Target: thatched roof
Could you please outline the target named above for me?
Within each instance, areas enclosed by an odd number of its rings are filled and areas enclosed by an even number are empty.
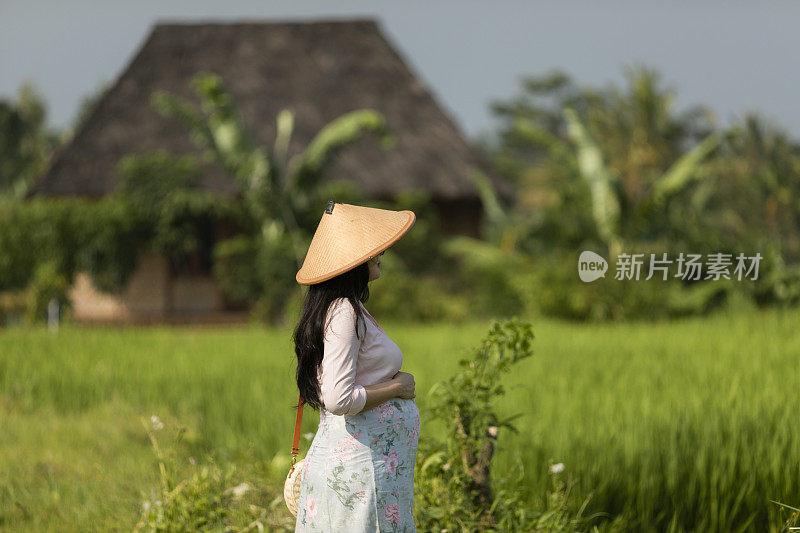
[[[74,136],[73,140],[55,155],[49,169],[28,194],[102,196],[112,191],[116,184],[115,166],[125,154],[164,149],[176,154],[198,153],[183,124],[175,119],[163,117],[151,106],[151,92],[161,89],[197,101],[189,81],[198,71],[211,71],[220,75],[258,141],[270,147],[275,133],[275,118],[280,110],[289,106],[295,110],[295,129],[290,150],[292,154],[305,145],[322,126],[343,113],[362,108],[374,108],[384,114],[398,142],[387,152],[371,135],[344,151],[326,174],[326,179],[348,179],[375,196],[388,197],[406,188],[429,190],[436,199],[477,199],[477,192],[467,174],[472,164],[487,169],[476,152],[467,144],[455,125],[382,34],[374,20],[329,20],[312,22],[157,24],[139,51]],[[236,193],[237,185],[215,164],[208,168],[204,187],[224,193]],[[509,187],[492,176],[501,192],[509,194]]]

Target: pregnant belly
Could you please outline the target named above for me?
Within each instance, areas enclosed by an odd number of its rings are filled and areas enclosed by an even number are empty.
[[[420,413],[414,399],[393,398],[389,400],[355,415],[344,415],[355,425],[363,425],[367,427],[373,441],[372,446],[378,445],[382,442],[393,441],[398,444],[409,445],[415,448],[418,442],[420,431]]]

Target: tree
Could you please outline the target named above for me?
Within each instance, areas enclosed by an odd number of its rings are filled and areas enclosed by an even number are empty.
[[[720,137],[710,132],[710,112],[698,106],[679,114],[673,112],[674,92],[659,87],[659,76],[652,70],[639,66],[627,70],[629,88],[626,92],[614,87],[604,90],[578,88],[566,74],[557,71],[525,81],[525,94],[509,102],[494,102],[493,109],[506,123],[500,133],[495,159],[499,170],[521,187],[520,198],[512,210],[530,214],[502,217],[508,224],[515,220],[517,239],[531,237],[554,240],[556,245],[571,248],[593,241],[605,244],[614,255],[626,240],[636,239],[651,240],[663,237],[669,230],[666,214],[668,200],[686,190],[692,182],[706,175],[698,169],[719,143]],[[552,104],[542,103],[542,98],[555,100]]]
[[[192,83],[200,99],[201,112],[190,103],[163,92],[154,95],[154,103],[163,114],[179,118],[187,125],[196,143],[205,150],[208,156],[221,164],[243,189],[245,200],[253,216],[260,224],[264,240],[276,240],[285,234],[290,235],[298,268],[302,262],[305,251],[305,239],[297,220],[303,212],[316,206],[313,200],[315,190],[325,169],[340,151],[369,133],[377,134],[385,147],[391,147],[394,141],[381,114],[373,110],[358,110],[340,116],[322,128],[303,151],[290,157],[288,149],[294,126],[294,112],[284,109],[277,115],[277,133],[273,144],[269,149],[259,146],[247,129],[231,95],[225,91],[221,77],[211,73],[200,73],[194,77]]]
[[[294,113],[286,108],[276,116],[276,135],[271,147],[260,146],[248,130],[232,96],[225,89],[221,78],[213,73],[204,72],[193,76],[192,85],[201,102],[199,111],[192,103],[163,92],[153,94],[153,104],[166,116],[176,117],[186,125],[193,140],[202,149],[205,160],[218,162],[241,188],[246,211],[258,231],[257,235],[240,235],[219,243],[214,250],[214,271],[227,294],[235,300],[258,300],[252,312],[265,320],[280,320],[285,305],[293,291],[293,285],[272,281],[291,279],[302,263],[311,235],[299,222],[318,218],[320,205],[319,186],[325,170],[340,152],[367,134],[376,135],[384,148],[391,148],[395,137],[389,132],[384,117],[377,111],[366,109],[346,113],[322,127],[303,150],[290,156],[289,147],[294,128]]]
[[[16,101],[0,100],[0,193],[10,194],[17,198],[22,198],[33,180],[44,170],[51,152],[58,142],[58,135],[46,127],[46,107],[41,97],[31,84],[24,84],[19,90]]]
[[[622,250],[625,237],[634,236],[623,233],[625,227],[647,231],[657,225],[656,220],[641,220],[649,217],[665,215],[662,208],[667,199],[685,189],[692,180],[703,175],[698,172],[699,164],[719,145],[720,135],[712,134],[676,161],[663,173],[650,177],[648,187],[633,197],[624,195],[632,192],[621,185],[621,176],[604,163],[603,152],[573,108],[565,107],[564,112],[568,125],[568,133],[576,148],[575,155],[580,176],[589,186],[592,211],[597,233],[608,248],[611,256],[616,257]],[[632,219],[625,223],[622,210],[623,205],[628,205],[627,218]]]

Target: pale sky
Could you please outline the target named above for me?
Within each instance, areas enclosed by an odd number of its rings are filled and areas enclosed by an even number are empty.
[[[741,117],[745,111],[757,111],[800,138],[800,105],[797,98],[800,83],[800,2],[684,1],[547,1],[340,1],[161,0],[113,1],[0,0],[0,97],[14,96],[23,80],[33,81],[49,103],[51,124],[65,127],[75,116],[80,99],[104,83],[116,79],[156,21],[255,21],[373,16],[424,83],[469,137],[489,132],[494,124],[487,105],[493,98],[508,98],[516,93],[523,75],[537,75],[559,67],[583,85],[624,84],[623,66],[642,63],[660,70],[664,84],[677,90],[677,109],[705,103],[715,110],[720,126]]]

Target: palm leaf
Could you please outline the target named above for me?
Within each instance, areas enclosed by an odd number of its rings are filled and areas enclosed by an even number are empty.
[[[504,227],[509,218],[502,206],[495,191],[493,186],[487,176],[477,168],[472,168],[468,174],[470,178],[477,187],[485,213],[490,224],[498,228]]]
[[[209,73],[198,73],[192,80],[192,84],[200,100],[202,112],[198,112],[194,106],[186,101],[164,92],[154,93],[153,103],[162,114],[177,118],[187,126],[193,139],[197,145],[208,150],[215,159],[238,181],[247,189],[261,188],[269,173],[271,166],[268,159],[262,151],[257,150],[256,144],[244,125],[231,97],[225,90],[220,76]]]
[[[513,132],[521,139],[525,140],[531,143],[546,148],[555,162],[578,172],[575,155],[569,145],[550,132],[540,126],[531,120],[519,118],[515,120]]]
[[[152,104],[162,115],[178,119],[188,129],[193,142],[201,148],[205,148],[214,151],[216,150],[213,136],[207,124],[204,116],[199,112],[190,103],[164,91],[155,91],[151,97]]]
[[[385,118],[377,111],[367,109],[349,112],[336,118],[321,129],[303,152],[294,156],[290,161],[288,167],[288,179],[285,185],[285,190],[307,190],[315,185],[322,169],[332,161],[341,150],[360,139],[368,133],[372,133],[378,135],[383,146],[387,148],[392,146],[395,139],[388,129]]]
[[[656,181],[648,202],[653,207],[662,205],[666,198],[681,191],[693,180],[703,175],[696,171],[703,160],[715,150],[721,141],[721,137],[715,133],[708,136],[700,143],[670,166],[668,170]]]
[[[620,204],[613,187],[614,179],[609,169],[605,166],[600,148],[579,118],[575,110],[569,107],[565,107],[563,112],[567,123],[567,133],[577,147],[577,156],[579,172],[589,186],[592,200],[593,217],[599,234],[609,247],[613,247],[620,239],[618,232],[620,213]]]
[[[288,148],[294,128],[294,112],[287,109],[282,109],[278,114],[276,122],[276,136],[273,153],[274,154],[275,164],[281,168],[285,168],[288,157]]]

